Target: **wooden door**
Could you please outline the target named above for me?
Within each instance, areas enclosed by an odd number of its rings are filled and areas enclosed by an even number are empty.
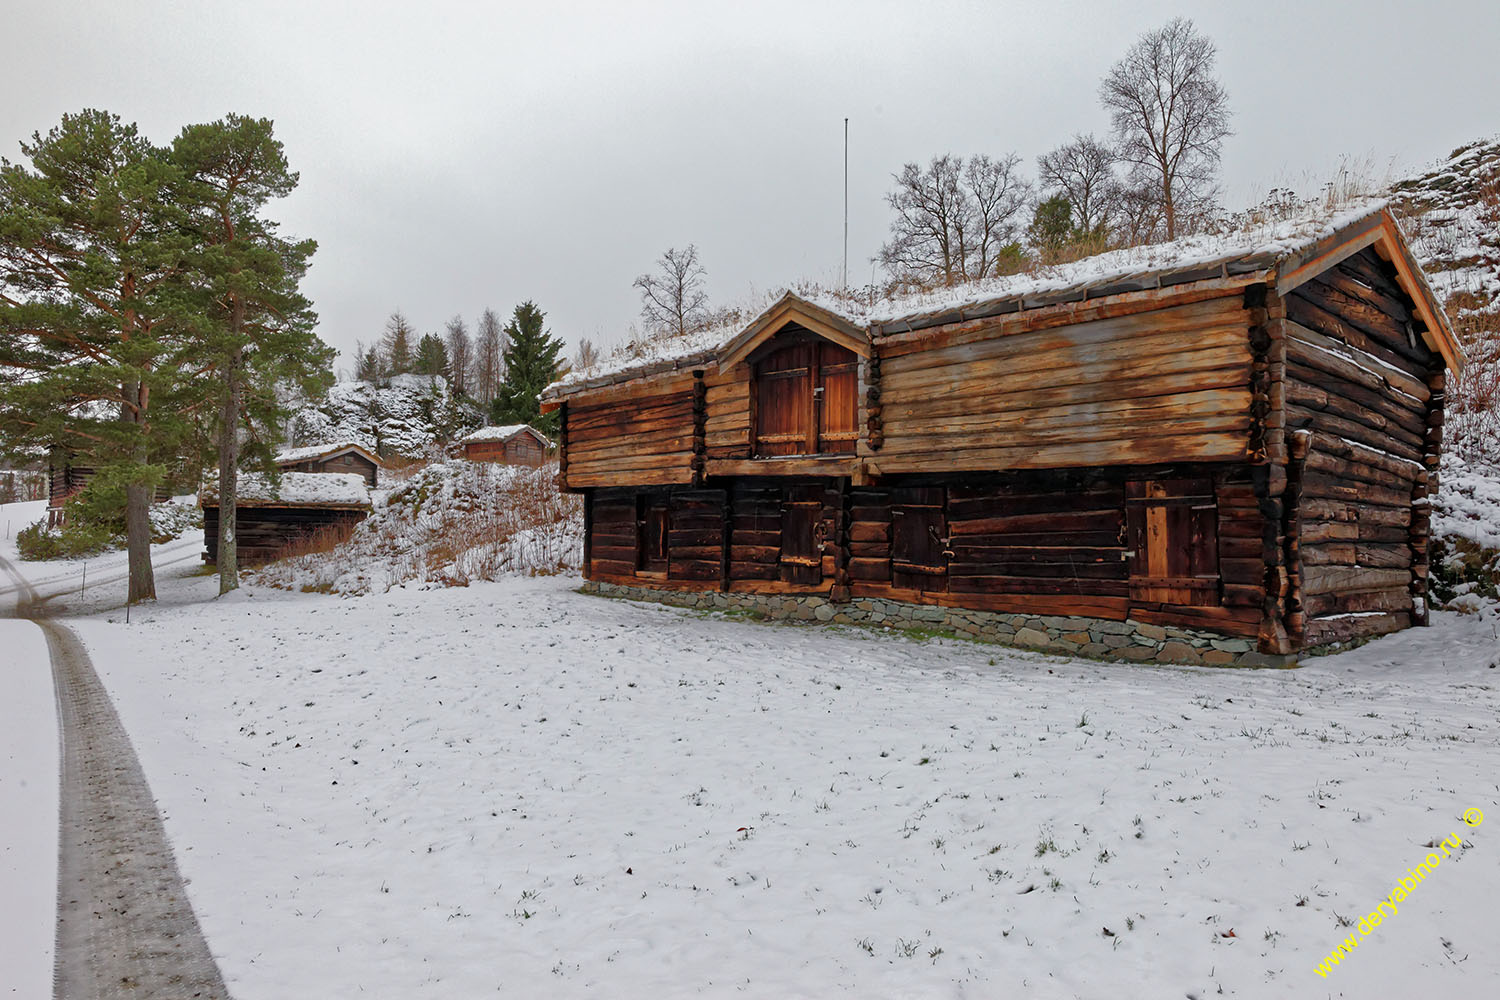
[[[892,565],[892,585],[898,588],[932,592],[947,590],[947,537],[943,487],[925,487],[921,488],[897,488],[893,493],[891,540]]]
[[[1210,477],[1186,479],[1137,480],[1126,483],[1127,530],[1130,549],[1130,597],[1135,601],[1186,606],[1218,606],[1220,583],[1217,537],[1217,503]]]
[[[667,497],[641,496],[638,501],[637,535],[638,541],[637,575],[666,577],[668,569],[669,506]]]
[[[810,454],[816,450],[815,418],[812,406],[814,355],[815,344],[799,341],[772,351],[756,363],[756,423],[755,454],[762,456]]]
[[[815,402],[818,431],[818,451],[822,453],[854,453],[858,435],[857,418],[858,358],[853,352],[827,341],[817,343]]]
[[[807,499],[807,491],[793,487],[788,492],[788,498],[782,507],[781,530],[780,577],[783,581],[796,584],[815,585],[822,583],[822,551],[826,532],[821,500]]]

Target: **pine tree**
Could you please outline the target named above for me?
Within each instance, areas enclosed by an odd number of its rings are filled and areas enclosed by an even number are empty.
[[[167,155],[114,115],[94,109],[68,115],[44,137],[38,134],[21,147],[31,166],[0,162],[0,370],[0,429],[13,450],[63,445],[96,465],[96,480],[122,492],[128,557],[128,601],[155,599],[148,508],[153,491],[179,447],[192,438],[190,363],[177,336],[192,320],[181,286],[181,260],[187,247],[180,214],[171,197],[181,178]]]
[[[498,424],[523,423],[530,424],[550,436],[556,434],[557,412],[544,415],[540,413],[539,397],[542,390],[556,378],[565,344],[544,330],[544,314],[534,303],[527,301],[516,307],[511,321],[504,330],[509,342],[504,354],[505,377],[492,408],[492,417]]]
[[[185,275],[197,306],[194,355],[201,368],[214,374],[217,385],[219,497],[218,565],[221,595],[238,586],[236,538],[237,488],[243,430],[267,467],[272,444],[287,413],[278,389],[288,383],[305,393],[327,391],[334,353],[312,332],[317,318],[298,288],[316,244],[311,241],[291,242],[278,237],[276,224],[261,214],[268,201],[290,194],[297,182],[269,120],[230,115],[216,122],[185,127],[172,146],[172,153],[184,181],[176,194],[191,242]]]

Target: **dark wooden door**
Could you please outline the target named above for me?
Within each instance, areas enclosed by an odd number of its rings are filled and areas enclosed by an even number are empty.
[[[638,547],[637,570],[640,575],[665,576],[668,570],[668,551],[669,511],[667,498],[646,496],[639,498],[637,529]]]
[[[822,583],[822,553],[825,533],[822,502],[802,499],[795,493],[783,506],[781,524],[780,576],[785,582],[809,585],[816,585]]]
[[[893,587],[931,592],[947,590],[947,536],[943,488],[897,488],[893,495],[891,541]]]
[[[1220,578],[1217,539],[1217,505],[1211,478],[1139,480],[1126,483],[1126,520],[1130,551],[1130,596],[1134,601],[1190,606],[1219,605]]]

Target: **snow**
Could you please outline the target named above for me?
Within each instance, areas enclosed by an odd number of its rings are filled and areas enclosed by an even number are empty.
[[[269,477],[261,473],[241,472],[238,478],[237,494],[240,505],[268,504],[370,506],[370,497],[365,477],[356,473],[312,473],[284,472],[279,475],[279,486]],[[199,495],[201,503],[211,505],[217,502],[217,477],[205,480]]]
[[[462,441],[476,443],[505,441],[519,433],[529,430],[536,434],[541,435],[527,424],[510,424],[512,425],[485,426],[465,436]],[[544,444],[551,445],[542,436]]]
[[[1499,879],[1500,837],[1458,819],[1471,806],[1500,817],[1494,762],[1500,735],[1500,618],[1435,613],[1434,623],[1287,671],[1156,668],[1077,661],[968,642],[835,627],[761,623],[581,595],[576,577],[512,578],[442,591],[403,588],[359,599],[255,588],[213,601],[214,583],[168,555],[159,569],[160,603],[136,609],[130,626],[100,600],[123,585],[94,588],[74,619],[138,749],[206,935],[236,998],[368,995],[442,997],[524,992],[558,996],[1169,996],[1478,995],[1500,972],[1486,929]],[[1427,843],[1457,831],[1467,844],[1325,981],[1313,968],[1400,877]]]
[[[52,914],[57,891],[59,761],[56,710],[46,642],[42,631],[32,622],[0,619],[0,647],[6,651],[0,670],[0,806],[4,835],[0,840],[0,964],[0,997],[44,997],[52,993],[54,923],[38,916]],[[0,506],[0,515],[24,525],[45,514],[45,500]],[[6,576],[0,584],[0,605],[8,614],[18,594],[14,582]],[[12,531],[0,544],[0,554],[13,565],[18,560]]]
[[[1500,476],[1493,467],[1479,461],[1470,461],[1462,455],[1449,452],[1444,455],[1438,498],[1433,510],[1432,531],[1436,536],[1453,535],[1466,538],[1488,549],[1500,549]]]
[[[483,422],[474,405],[455,396],[444,378],[435,376],[397,375],[384,387],[357,381],[335,383],[322,403],[300,409],[291,421],[291,439],[300,444],[333,440],[355,442],[374,454],[419,457],[440,442],[452,439]]]
[[[345,441],[332,443],[318,444],[283,450],[275,456],[274,461],[276,465],[293,464],[317,459],[353,448],[360,448],[364,450],[364,446],[352,441]]]

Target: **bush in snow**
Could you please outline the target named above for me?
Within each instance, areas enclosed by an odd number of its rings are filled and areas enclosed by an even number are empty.
[[[358,525],[346,541],[325,540],[257,571],[258,582],[283,588],[352,594],[380,592],[408,582],[439,586],[465,586],[474,580],[492,580],[502,576],[549,574],[579,569],[582,553],[582,498],[560,492],[555,483],[557,467],[527,468],[454,460],[409,467],[368,519]]]

